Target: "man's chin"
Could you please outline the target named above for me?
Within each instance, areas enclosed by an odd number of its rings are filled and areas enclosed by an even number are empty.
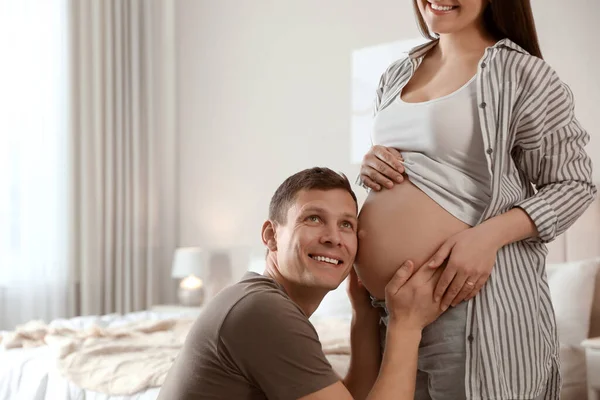
[[[339,278],[327,277],[323,277],[315,276],[314,285],[316,287],[324,289],[322,290],[332,291],[337,289],[345,280],[345,275],[343,279]]]

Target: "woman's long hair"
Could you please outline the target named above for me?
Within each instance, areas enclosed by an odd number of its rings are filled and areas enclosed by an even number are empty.
[[[520,46],[532,55],[543,59],[540,48],[531,6],[530,0],[492,0],[488,2],[483,14],[484,28],[497,40],[507,38]],[[429,30],[418,8],[417,0],[413,0],[413,4],[419,28],[423,36],[428,39],[433,40],[438,39]]]

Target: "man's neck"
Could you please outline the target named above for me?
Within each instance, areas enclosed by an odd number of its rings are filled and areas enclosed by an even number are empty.
[[[267,261],[266,269],[263,274],[279,283],[283,287],[287,294],[302,310],[307,317],[309,317],[314,313],[329,290],[321,288],[315,288],[299,285],[286,279],[280,274],[278,269]]]

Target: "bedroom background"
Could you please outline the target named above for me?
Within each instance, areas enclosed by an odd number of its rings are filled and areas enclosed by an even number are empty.
[[[5,61],[2,65],[1,167],[0,226],[0,326],[6,328],[35,317],[136,311],[155,304],[176,302],[176,283],[169,275],[175,248],[194,246],[227,251],[233,259],[228,281],[237,280],[260,249],[259,230],[272,192],[283,178],[300,169],[325,164],[354,178],[359,170],[352,141],[353,63],[359,51],[395,42],[419,40],[410,2],[393,0],[362,1],[292,2],[222,0],[217,2],[187,0],[107,2],[26,0],[3,2],[2,36]],[[592,27],[600,7],[594,0],[578,0],[567,5],[557,0],[532,1],[543,53],[575,93],[577,115],[592,136],[588,151],[600,166],[600,121],[594,107],[600,103],[600,78],[594,69],[600,62]],[[588,236],[561,238],[552,246],[550,261],[564,261],[595,255],[597,243]],[[355,186],[360,202],[366,192]],[[600,182],[600,168],[595,168],[595,179]]]
[[[177,303],[177,282],[170,276],[175,249],[193,246],[229,254],[232,268],[207,294],[209,299],[222,285],[236,281],[262,253],[259,233],[272,192],[284,178],[303,168],[321,165],[346,173],[352,181],[360,168],[353,156],[353,63],[357,52],[394,42],[419,40],[410,0],[249,1],[145,0],[1,0],[0,5],[0,147],[0,331],[31,320],[140,311],[156,305]],[[577,116],[592,138],[587,150],[593,156],[595,181],[600,183],[600,77],[597,72],[600,56],[595,30],[600,4],[597,0],[532,0],[543,55],[575,93]],[[600,257],[600,205],[596,202],[580,223],[552,244],[549,263],[572,262]],[[347,314],[350,308],[343,286],[328,296],[316,315]],[[354,186],[360,202],[367,192]],[[217,281],[212,270],[206,281]]]

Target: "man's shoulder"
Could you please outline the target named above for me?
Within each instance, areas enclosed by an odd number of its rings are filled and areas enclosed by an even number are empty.
[[[254,273],[249,272],[237,283],[228,288],[228,297],[236,298],[234,308],[239,309],[247,308],[259,305],[268,306],[268,308],[275,306],[281,306],[285,304],[293,303],[281,285],[272,279],[268,277]]]
[[[285,292],[278,284],[266,277],[256,276],[236,284],[239,287],[231,289],[238,291],[238,299],[232,306],[227,314],[226,320],[231,324],[280,323],[281,320],[289,321],[290,319],[308,322],[308,317],[306,317],[300,308]]]

